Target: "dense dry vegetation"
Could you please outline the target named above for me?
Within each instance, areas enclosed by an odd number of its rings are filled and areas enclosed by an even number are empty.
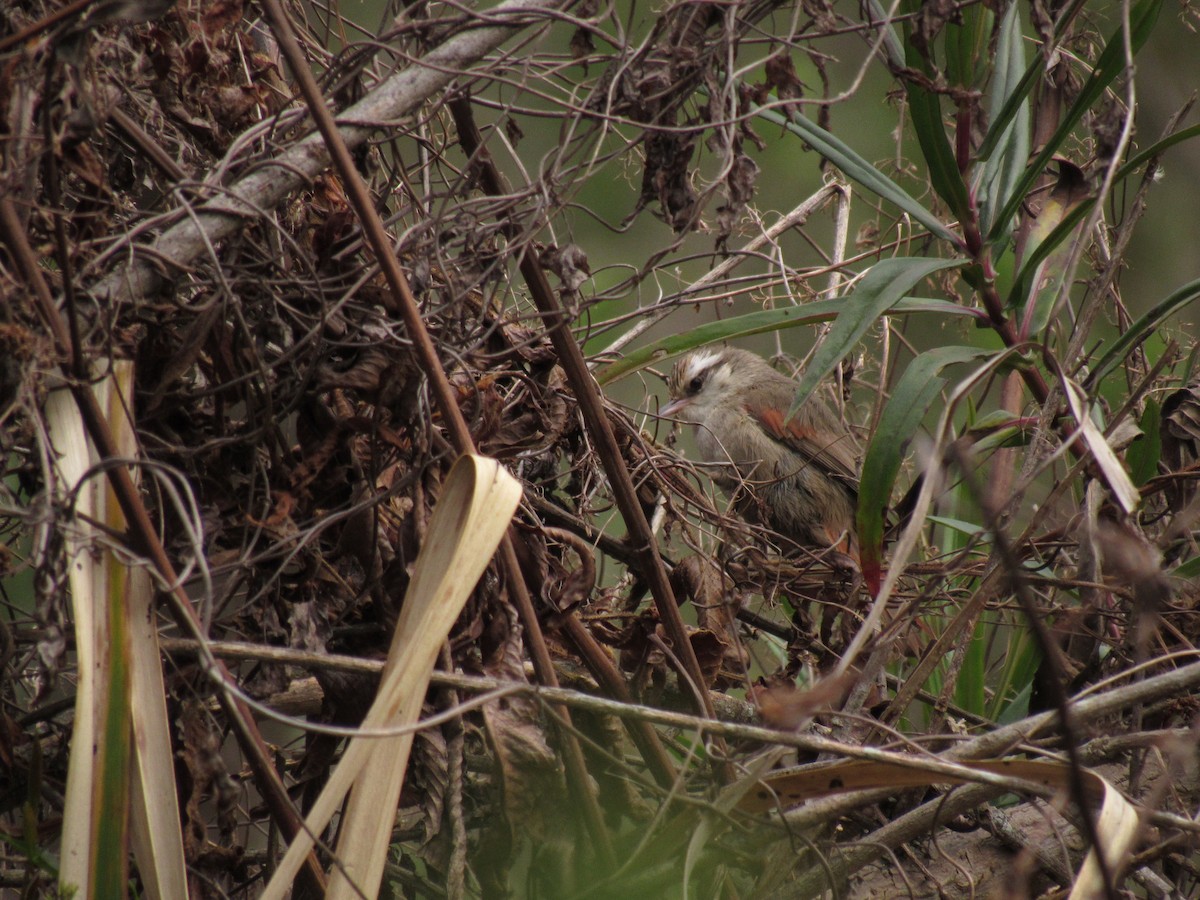
[[[1197,896],[1196,762],[1200,394],[1195,341],[1181,324],[1200,282],[1154,284],[1152,296],[1124,297],[1122,271],[1163,162],[1200,132],[1183,107],[1160,134],[1138,130],[1138,54],[1164,30],[1191,27],[1193,11],[1150,0],[1088,8],[1082,2],[621,3],[514,0],[479,9],[431,0],[379,10],[232,0],[53,0],[0,8],[0,460],[0,769],[0,889],[24,896],[308,896],[516,897],[1107,896]],[[755,347],[840,411],[862,444],[858,570],[829,555],[785,553],[770,532],[740,520],[656,409],[672,356],[720,340]]]

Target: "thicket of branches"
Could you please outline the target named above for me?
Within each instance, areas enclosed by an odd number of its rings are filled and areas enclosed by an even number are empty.
[[[1167,284],[1131,309],[1120,290],[1125,253],[1154,190],[1161,156],[1198,133],[1183,108],[1163,135],[1138,132],[1136,55],[1176,11],[1152,0],[1087,10],[1083,3],[625,3],[513,0],[486,8],[418,1],[366,21],[334,6],[101,0],[7,5],[0,16],[0,411],[1,887],[33,895],[255,896],[294,885],[295,896],[791,897],[921,891],[1188,896],[1200,883],[1190,780],[1195,763],[1198,383],[1194,339],[1171,329],[1200,284]],[[742,522],[654,413],[671,357],[722,340],[769,348],[780,368],[839,409],[862,443],[861,571],[782,551],[770,531]],[[483,570],[448,635],[428,634],[434,684],[400,691],[425,720],[399,758],[404,791],[360,776],[353,795],[376,808],[376,851],[347,846],[353,814],[318,823],[314,850],[287,857],[377,695],[382,667],[417,649],[391,637],[414,615],[418,561],[453,544],[433,513],[461,496],[451,468],[467,452],[498,459],[523,488],[516,514],[473,552]],[[890,133],[889,156],[865,148]]]

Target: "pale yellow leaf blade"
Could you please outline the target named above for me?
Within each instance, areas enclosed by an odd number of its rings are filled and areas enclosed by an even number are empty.
[[[470,454],[461,458],[450,471],[437,506],[402,607],[377,697],[364,720],[363,731],[416,724],[438,651],[505,533],[521,497],[521,485],[494,460]],[[354,737],[307,818],[305,832],[291,844],[262,897],[266,900],[282,900],[313,842],[313,835],[321,833],[352,786],[337,849],[339,864],[332,869],[327,898],[374,896],[380,883],[412,739],[411,733],[393,737]]]

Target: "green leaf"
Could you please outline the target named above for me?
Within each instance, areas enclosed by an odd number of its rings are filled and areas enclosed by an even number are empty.
[[[883,259],[866,272],[849,297],[847,303],[809,363],[800,379],[790,416],[798,410],[821,382],[857,344],[878,319],[894,307],[920,280],[937,271],[964,265],[967,261],[959,259],[901,258]]]
[[[1043,45],[1042,51],[1028,66],[1015,87],[998,113],[994,113],[987,133],[976,154],[979,160],[989,160],[1003,138],[1004,132],[1017,114],[1046,68],[1046,53],[1057,52],[1057,42],[1068,32],[1076,16],[1087,0],[1070,0],[1069,4],[1061,10],[1055,20],[1052,43]]]
[[[985,714],[986,702],[986,667],[989,637],[992,627],[989,622],[977,622],[973,635],[964,651],[964,657],[954,689],[955,702],[962,708],[980,715]]]
[[[913,127],[927,168],[929,180],[934,189],[960,221],[966,221],[970,213],[968,193],[943,121],[941,96],[911,79],[905,79],[905,85]],[[932,62],[913,45],[911,38],[911,19],[905,19],[906,49],[906,62],[909,67],[924,74],[931,81],[935,81],[937,73]],[[946,41],[948,49],[954,42],[948,29]],[[961,54],[953,53],[956,58]]]
[[[961,246],[961,239],[900,186],[884,175],[859,154],[831,133],[799,114],[787,117],[773,110],[753,108],[758,116],[781,126],[801,138],[817,152],[838,167],[847,177],[901,209],[936,236],[957,246]]]
[[[1005,198],[1010,196],[1024,169],[1030,151],[1030,120],[1028,99],[1021,91],[1023,87],[1021,73],[1026,67],[1018,4],[1011,2],[1000,27],[994,70],[989,91],[988,113],[994,118],[1015,98],[1016,105],[1010,121],[997,134],[995,151],[986,158],[982,171],[979,194],[979,202],[982,228],[987,231],[993,224],[992,215]],[[1006,239],[1014,221],[1010,218],[998,235],[999,239]]]
[[[982,73],[991,62],[988,53],[988,45],[994,21],[994,13],[983,4],[973,4],[961,9],[961,22],[948,21],[945,30],[945,48],[947,76],[950,84],[967,89],[974,88]]]
[[[993,450],[1009,447],[1025,446],[1028,442],[1025,429],[1014,426],[994,430],[975,442],[972,448],[975,453],[982,456]]]
[[[1173,577],[1183,579],[1194,579],[1200,576],[1200,556],[1188,560],[1181,564],[1169,573]]]
[[[930,522],[959,533],[969,538],[987,533],[983,524],[975,523],[952,517],[934,515],[930,515],[926,518]]]
[[[1076,125],[1101,97],[1107,88],[1125,70],[1125,35],[1123,24],[1109,41],[1100,56],[1093,71],[1052,136],[1018,182],[993,223],[988,236],[989,241],[997,241],[1004,230],[1003,226],[1013,218],[1029,190],[1054,156],[1059,153]],[[1153,28],[1162,6],[1162,0],[1142,0],[1132,11],[1130,17],[1130,43],[1134,56],[1141,49]]]
[[[864,460],[861,474],[857,518],[857,523],[864,573],[872,566],[877,568],[881,565],[884,518],[906,448],[947,381],[938,374],[947,366],[968,362],[995,352],[974,347],[952,346],[926,351],[911,362],[893,391],[891,399],[883,411]]]
[[[1141,486],[1157,474],[1161,453],[1161,407],[1154,399],[1147,399],[1146,406],[1139,424],[1142,434],[1127,450],[1127,461],[1134,484]]]
[[[939,95],[910,81],[906,84],[909,108],[914,130],[926,164],[931,185],[959,220],[966,220],[969,215],[968,193],[947,135],[943,120]],[[916,55],[910,50],[910,57]]]
[[[595,374],[597,382],[603,386],[661,360],[710,344],[800,326],[833,320],[846,309],[852,298],[844,297],[835,299],[760,311],[704,324],[685,332],[669,336],[627,353],[618,360],[602,367]],[[944,300],[904,297],[890,309],[892,315],[924,312],[955,316],[965,316],[982,321],[986,318],[980,311]]]
[[[1122,179],[1133,173],[1140,166],[1176,144],[1200,135],[1200,123],[1176,132],[1160,140],[1129,158],[1125,164],[1118,170],[1117,179]]]
[[[1014,625],[1010,630],[1010,635],[1004,655],[1004,665],[994,691],[988,717],[1000,723],[1015,721],[1026,716],[1034,678],[1041,661],[1039,646],[1025,625]]]
[[[1034,273],[1042,269],[1044,261],[1058,250],[1068,238],[1077,232],[1079,224],[1092,208],[1096,198],[1090,195],[1071,207],[1058,221],[1048,234],[1033,247],[1026,247],[1025,258],[1008,294],[1006,300],[1010,308],[1020,308],[1024,306],[1024,298],[1029,294]]]
[[[900,40],[888,14],[878,0],[867,0],[866,7],[869,12],[869,20],[873,27],[877,27],[882,39],[881,47],[888,59],[890,65],[898,68],[904,64],[904,55]]]
[[[1089,394],[1094,393],[1094,388],[1114,369],[1119,366],[1129,352],[1153,333],[1164,320],[1200,295],[1200,278],[1184,285],[1152,308],[1124,331],[1094,367],[1085,381],[1085,386]]]
[[[1073,227],[1065,233],[1055,234],[1057,245],[1033,269],[1025,268],[1017,284],[1026,287],[1028,294],[1018,331],[1019,340],[1025,341],[1034,338],[1046,327],[1056,310],[1056,302],[1061,293],[1064,280],[1073,273],[1066,271],[1073,244],[1065,238],[1077,236],[1083,223],[1083,216],[1073,217]],[[1067,161],[1059,160],[1059,178],[1049,195],[1030,233],[1030,244],[1036,251],[1064,220],[1090,199],[1088,185],[1082,170]],[[1030,273],[1025,286],[1026,271]]]

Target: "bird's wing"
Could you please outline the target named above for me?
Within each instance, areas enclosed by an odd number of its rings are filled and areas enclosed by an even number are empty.
[[[817,428],[800,413],[785,422],[783,413],[777,408],[768,408],[745,404],[745,412],[772,438],[783,443],[857,493],[859,486],[857,462],[850,435],[841,429]]]

